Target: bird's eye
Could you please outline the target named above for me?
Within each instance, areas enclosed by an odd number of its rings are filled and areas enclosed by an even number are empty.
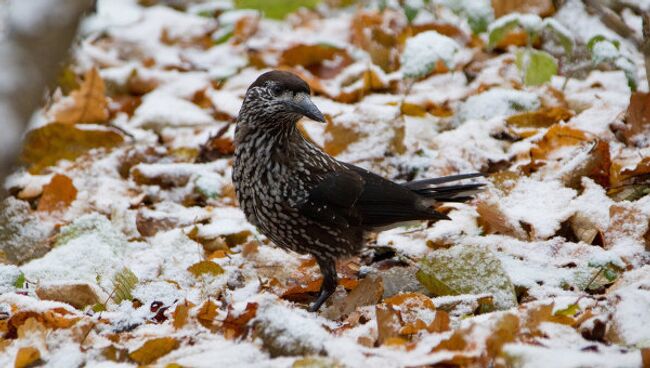
[[[277,85],[274,85],[270,87],[270,89],[271,93],[275,96],[279,96],[282,92],[282,88],[281,87]]]

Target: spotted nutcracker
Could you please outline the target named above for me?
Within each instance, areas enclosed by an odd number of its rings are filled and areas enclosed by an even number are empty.
[[[469,184],[434,186],[438,184],[476,177],[482,174],[469,174],[399,183],[393,182],[362,168],[335,159],[304,138],[295,125],[304,116],[319,122],[325,122],[324,116],[310,99],[310,87],[295,74],[283,71],[271,71],[261,75],[247,90],[238,118],[235,136],[235,158],[232,178],[240,205],[248,220],[280,247],[315,257],[324,278],[318,297],[309,310],[317,311],[337,287],[336,259],[359,254],[363,245],[364,233],[385,228],[392,225],[415,220],[450,220],[447,216],[435,211],[433,205],[439,202],[462,202],[469,199],[472,192],[480,188],[481,184]]]

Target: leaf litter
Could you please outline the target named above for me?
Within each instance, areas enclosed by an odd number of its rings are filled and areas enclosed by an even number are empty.
[[[48,105],[36,114],[41,122],[26,134],[22,156],[24,166],[4,183],[12,196],[3,202],[0,218],[0,366],[58,365],[101,365],[331,367],[452,365],[456,366],[640,366],[648,361],[648,253],[650,249],[650,198],[647,93],[630,91],[630,65],[616,68],[591,67],[583,77],[567,76],[546,43],[556,39],[564,53],[595,43],[596,57],[623,60],[643,71],[643,57],[630,42],[615,35],[574,0],[555,10],[551,1],[530,1],[523,5],[505,1],[370,2],[354,5],[347,1],[306,1],[309,8],[296,11],[295,1],[270,9],[264,1],[168,2],[123,0],[98,2],[98,12],[85,21],[75,53]],[[444,209],[453,220],[379,232],[363,255],[339,262],[340,287],[319,314],[304,309],[315,297],[321,281],[314,259],[279,250],[247,222],[237,206],[230,179],[235,119],[247,86],[263,71],[273,68],[289,69],[308,81],[328,122],[325,126],[303,120],[301,130],[329,153],[398,181],[476,171],[489,173],[486,189],[470,203],[449,205]]]

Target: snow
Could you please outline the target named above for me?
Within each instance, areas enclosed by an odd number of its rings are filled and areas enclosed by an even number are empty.
[[[501,117],[518,113],[534,110],[540,107],[540,102],[538,96],[531,92],[504,89],[500,88],[493,88],[488,91],[468,98],[459,109],[457,115],[456,120],[460,123],[474,119],[480,119],[485,120],[496,117]]]
[[[60,308],[81,321],[71,329],[47,329],[47,336],[11,339],[0,357],[0,365],[12,365],[18,348],[37,345],[47,366],[131,367],[135,364],[106,361],[101,349],[111,346],[131,352],[151,337],[172,336],[181,346],[156,361],[154,365],[280,367],[304,364],[303,356],[316,356],[327,365],[388,367],[445,364],[455,356],[481,363],[500,320],[509,315],[517,317],[520,328],[494,364],[520,366],[641,366],[639,348],[649,346],[647,239],[650,199],[613,201],[605,187],[585,176],[571,188],[561,181],[588,159],[590,144],[563,147],[550,153],[546,165],[528,174],[531,150],[548,130],[539,127],[520,135],[505,119],[513,114],[561,105],[575,114],[564,124],[608,143],[613,169],[635,167],[650,151],[621,142],[611,129],[623,125],[631,93],[626,77],[644,78],[641,53],[585,11],[581,1],[570,0],[552,17],[517,14],[497,19],[491,29],[513,18],[535,33],[549,26],[565,37],[584,43],[597,34],[622,42],[617,57],[606,41],[596,44],[597,56],[614,60],[622,71],[593,71],[584,79],[555,77],[547,87],[522,87],[513,52],[485,55],[469,43],[471,18],[490,21],[494,15],[489,1],[445,0],[426,5],[412,23],[420,27],[432,22],[455,24],[462,33],[453,40],[430,30],[406,39],[406,51],[391,50],[402,57],[402,69],[387,72],[371,62],[370,51],[352,43],[351,23],[357,12],[370,12],[377,7],[333,9],[321,4],[317,13],[294,15],[284,22],[261,19],[252,37],[209,44],[232,30],[239,19],[259,17],[255,10],[233,10],[231,0],[192,3],[186,12],[161,5],[145,7],[134,0],[98,1],[98,12],[84,21],[71,66],[76,73],[97,66],[111,97],[127,93],[134,78],[153,84],[132,116],[120,112],[109,122],[129,133],[126,143],[110,152],[92,151],[78,160],[60,162],[39,175],[18,171],[4,185],[21,199],[10,197],[0,207],[0,244],[12,265],[0,265],[0,315],[10,317],[17,312],[47,313]],[[445,205],[450,220],[399,227],[378,233],[372,246],[389,247],[395,255],[380,261],[355,258],[349,260],[363,275],[380,274],[386,293],[418,292],[431,297],[414,276],[421,258],[464,249],[489,251],[516,288],[519,306],[502,313],[475,314],[487,294],[434,297],[430,302],[449,313],[452,331],[436,333],[420,330],[404,345],[379,345],[375,305],[359,308],[345,320],[332,320],[304,310],[314,293],[281,297],[292,287],[312,285],[319,273],[309,257],[282,250],[259,233],[236,205],[231,186],[232,157],[225,157],[210,163],[194,163],[194,155],[208,137],[225,128],[224,140],[233,139],[236,118],[247,88],[259,74],[277,67],[280,53],[290,46],[323,42],[347,50],[351,63],[329,78],[317,78],[318,68],[295,67],[315,80],[313,100],[332,124],[302,123],[310,138],[320,146],[332,143],[331,127],[345,127],[358,136],[336,158],[368,168],[397,181],[479,171],[513,176],[497,187],[495,178],[477,179],[488,184],[478,199],[494,205],[517,230],[513,236],[488,231],[473,202]],[[139,303],[107,301],[106,312],[79,311],[61,302],[38,300],[34,286],[88,282],[107,296],[113,289],[113,275],[127,266],[139,279],[132,293]],[[76,201],[56,217],[34,210],[43,187],[56,172],[70,176],[78,192]],[[539,325],[539,335],[529,335],[524,325],[529,309],[542,302],[558,310],[578,301],[581,313],[592,313],[591,320],[572,327],[546,321]],[[603,265],[615,265],[617,280],[600,296],[582,291]],[[382,17],[382,32],[400,34],[407,23],[397,1],[390,1]],[[245,334],[232,340],[223,325],[228,316],[242,316],[250,302],[259,307],[253,319],[241,327]],[[572,240],[570,225],[579,219],[602,233],[604,246]],[[584,339],[579,333],[596,319],[607,323],[606,344]],[[197,321],[199,306],[209,299],[217,305],[217,316],[211,329]],[[469,344],[465,351],[433,351],[458,330]],[[214,262],[224,269],[224,274],[195,276],[187,269],[200,261]],[[398,306],[403,321],[417,318],[428,324],[434,316],[431,310]],[[192,304],[186,326],[173,327],[175,306],[186,301]],[[250,234],[245,243],[226,248],[221,238],[240,233]],[[163,303],[165,321],[153,321],[152,302]],[[420,107],[425,114],[402,115],[401,102]],[[80,349],[78,333],[91,323],[96,325]],[[17,291],[14,284],[21,271],[27,276],[27,287]],[[36,114],[38,126],[48,124],[47,107]],[[446,63],[451,72],[431,71],[437,61]],[[357,279],[343,263],[338,277]],[[340,95],[359,93],[358,101],[341,101]],[[639,20],[628,13],[625,20],[637,29]],[[369,74],[381,88],[367,90]],[[198,15],[216,9],[217,17]],[[414,77],[408,90],[402,78]],[[336,295],[344,298],[347,291],[339,288]]]
[[[425,75],[435,68],[437,62],[441,61],[448,67],[453,68],[454,64],[454,58],[460,47],[454,40],[435,31],[425,31],[407,40],[404,51],[402,55],[402,73],[407,77],[420,77]]]

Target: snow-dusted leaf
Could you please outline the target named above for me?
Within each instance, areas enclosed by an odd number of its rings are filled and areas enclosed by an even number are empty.
[[[69,177],[59,174],[55,174],[49,184],[45,185],[43,188],[43,193],[39,201],[38,208],[39,211],[50,212],[60,211],[65,209],[77,198],[77,190]]]
[[[111,129],[103,128],[80,127],[59,123],[52,123],[30,131],[26,135],[21,156],[22,161],[28,164],[30,173],[39,173],[47,167],[55,164],[60,160],[73,160],[88,151],[95,148],[104,148],[109,149],[120,145],[123,141],[122,135]]]
[[[151,364],[161,357],[178,348],[179,343],[174,337],[160,337],[147,340],[144,344],[135,350],[129,353],[129,358],[142,365]]]
[[[105,93],[105,84],[96,68],[92,68],[86,72],[84,80],[79,89],[72,92],[68,98],[53,106],[54,121],[65,124],[90,123],[104,123],[109,119],[108,108],[108,102]]]
[[[494,294],[495,306],[499,309],[506,309],[517,305],[513,284],[503,269],[500,261],[489,251],[483,248],[459,245],[449,249],[436,251],[433,255],[423,259],[420,264],[420,269],[417,274],[418,279],[435,295],[450,295],[488,293]]]
[[[557,60],[547,52],[538,50],[518,50],[516,54],[516,62],[517,66],[524,76],[524,83],[530,86],[534,86],[546,83],[555,75],[557,74],[558,68]]]
[[[118,304],[125,300],[130,300],[133,298],[132,293],[133,290],[139,281],[136,275],[129,269],[125,267],[114,276],[113,283],[114,290],[112,298]]]
[[[39,349],[31,346],[25,346],[27,347],[22,347],[17,351],[14,366],[16,368],[26,368],[34,365],[41,359],[41,355]]]
[[[401,60],[402,65],[401,70],[406,77],[413,78],[419,78],[425,76],[433,71],[441,63],[447,68],[454,68],[454,57],[461,47],[454,40],[435,31],[425,31],[407,40]]]
[[[569,30],[563,25],[553,18],[545,18],[542,24],[542,28],[550,30],[553,34],[557,38],[564,49],[567,57],[572,54],[575,44],[573,36]]]

